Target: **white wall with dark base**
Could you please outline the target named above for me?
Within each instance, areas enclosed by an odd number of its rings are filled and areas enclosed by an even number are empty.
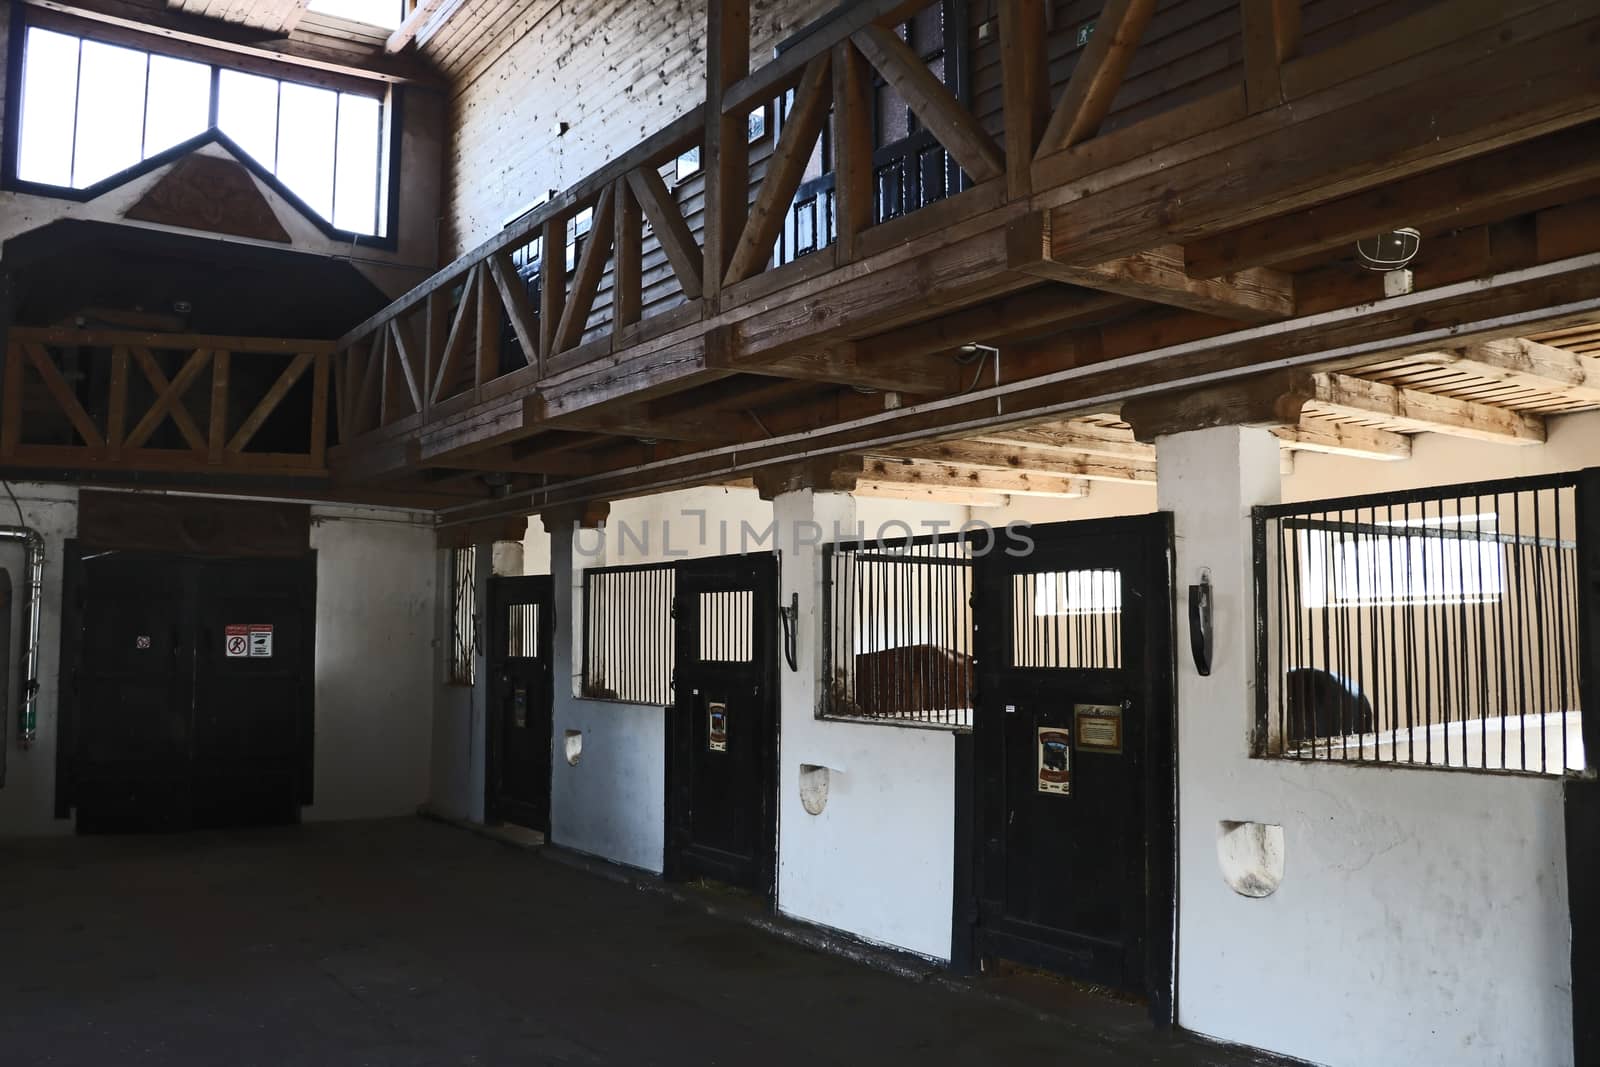
[[[1179,654],[1179,1024],[1205,1035],[1271,1049],[1333,1067],[1571,1064],[1569,929],[1560,781],[1552,779],[1416,769],[1311,765],[1249,758],[1254,692],[1249,508],[1279,497],[1278,445],[1264,430],[1221,428],[1162,438],[1159,448],[1161,508],[1176,513],[1179,650],[1188,649],[1186,589],[1208,567],[1214,583],[1216,643],[1213,674],[1202,679],[1184,651]],[[1251,821],[1283,827],[1283,878],[1272,895],[1253,899],[1230,889],[1218,859],[1218,831],[1223,822]]]
[[[854,499],[846,494],[800,491],[778,496],[774,506],[780,529],[789,540],[783,545],[780,602],[798,593],[797,672],[781,666],[781,696],[778,907],[784,914],[840,930],[864,939],[938,959],[950,957],[954,866],[954,736],[947,731],[821,720],[816,717],[824,687],[821,554],[815,546],[796,543],[793,532],[813,522],[828,530],[837,522],[848,530],[861,518]],[[826,782],[826,799],[817,815],[809,813],[801,795],[803,767],[813,790]]]
[[[660,707],[578,698],[582,680],[581,648],[573,637],[583,631],[582,567],[602,565],[603,559],[575,559],[572,530],[552,532],[549,541],[557,622],[553,669],[554,678],[551,819],[551,842],[618,863],[658,873],[663,869],[665,822],[665,710]],[[581,748],[575,763],[567,761],[568,733]]]

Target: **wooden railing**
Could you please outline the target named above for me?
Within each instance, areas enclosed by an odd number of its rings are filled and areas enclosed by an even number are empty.
[[[1508,142],[1496,116],[1464,112],[1446,137],[1421,136],[1373,117],[1418,85],[1444,99],[1455,82],[1483,87],[1475,41],[1510,25],[1519,56],[1561,51],[1559,26],[1583,17],[1529,1],[1447,0],[1362,37],[1302,55],[1295,0],[1240,0],[1243,54],[1226,86],[1178,94],[1128,121],[1115,108],[1137,47],[1158,10],[1155,0],[1107,0],[1090,34],[1082,30],[1068,80],[1053,90],[1048,45],[1047,0],[1000,0],[996,21],[1000,102],[978,115],[894,31],[927,0],[857,0],[812,27],[752,74],[746,2],[708,0],[706,103],[518,220],[347,334],[336,344],[339,468],[353,478],[438,464],[548,428],[586,428],[578,414],[610,403],[603,430],[661,440],[646,412],[615,407],[742,371],[913,393],[950,391],[927,357],[972,338],[937,322],[913,336],[910,325],[1049,280],[1100,291],[1089,311],[1103,313],[1109,301],[1140,301],[1246,323],[1291,317],[1300,304],[1290,275],[1261,266],[1200,272],[1207,261],[1172,242],[1206,235],[1429,169],[1431,152],[1468,155]],[[960,168],[963,187],[942,204],[888,220],[875,208],[872,107],[878,80],[892,88]],[[836,234],[804,258],[773,254],[785,219],[831,111]],[[778,139],[752,155],[746,134],[748,112],[792,93]],[[1549,129],[1586,120],[1552,81],[1526,98],[1549,112]],[[699,149],[704,175],[669,189],[661,170],[686,150]],[[1056,293],[1021,316],[1036,330],[1081,310]],[[645,301],[641,263],[670,266],[671,295]],[[568,222],[588,210],[592,229],[568,269]],[[1387,141],[1369,143],[1356,133],[1377,123]],[[1214,165],[1248,149],[1250,165]],[[1317,239],[1347,241],[1337,225]]]
[[[333,344],[321,341],[46,328],[11,327],[7,337],[7,357],[0,417],[0,461],[11,467],[143,470],[176,473],[272,475],[315,475],[325,473]]]

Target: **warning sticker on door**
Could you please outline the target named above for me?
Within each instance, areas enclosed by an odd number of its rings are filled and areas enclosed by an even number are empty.
[[[1070,746],[1070,734],[1066,729],[1055,727],[1039,727],[1038,732],[1038,792],[1065,795],[1071,795]]]
[[[226,658],[271,658],[273,654],[273,626],[269,624],[228,624],[224,630],[224,649]]]
[[[725,703],[710,703],[708,707],[708,750],[718,752],[725,752],[727,748],[727,715]]]

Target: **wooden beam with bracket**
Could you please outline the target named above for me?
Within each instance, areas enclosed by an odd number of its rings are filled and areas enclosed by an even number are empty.
[[[1290,317],[1295,311],[1293,280],[1289,275],[1266,268],[1251,268],[1219,278],[1201,279],[1189,276],[1182,247],[1164,246],[1099,264],[1079,265],[1066,261],[1067,251],[1059,248],[1050,212],[1033,212],[1011,223],[1007,233],[1008,263],[1013,269],[1044,278],[1137,299],[1249,322],[1263,322]]]

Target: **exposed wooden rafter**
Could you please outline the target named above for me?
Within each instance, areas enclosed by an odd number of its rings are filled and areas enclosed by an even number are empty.
[[[1493,406],[1369,381],[1346,374],[1317,373],[1310,376],[1305,408],[1318,414],[1380,420],[1383,424],[1416,432],[1433,432],[1499,443],[1538,444],[1545,440],[1544,422],[1540,418]]]

